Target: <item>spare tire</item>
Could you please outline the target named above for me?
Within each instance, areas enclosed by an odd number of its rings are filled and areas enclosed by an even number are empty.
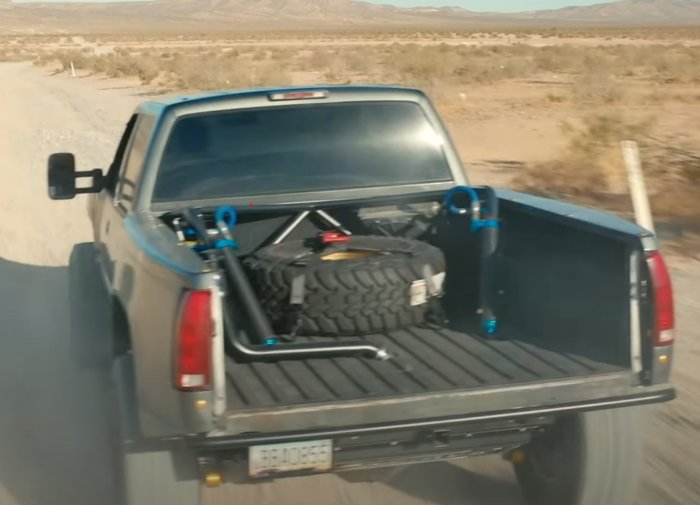
[[[445,257],[440,249],[420,241],[402,238],[369,236],[352,236],[348,243],[331,245],[319,251],[314,241],[291,241],[263,248],[243,261],[254,289],[276,332],[283,334],[334,336],[384,332],[425,322],[429,313],[428,296],[431,290],[425,280],[427,265],[434,281],[432,285],[440,289],[445,270]],[[292,306],[290,299],[293,280],[303,274],[303,304]]]

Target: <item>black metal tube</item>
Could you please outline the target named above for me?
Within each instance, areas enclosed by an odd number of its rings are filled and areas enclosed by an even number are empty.
[[[480,294],[482,310],[482,322],[488,334],[489,325],[495,324],[496,317],[494,313],[494,307],[495,289],[493,284],[494,278],[494,256],[498,243],[499,228],[488,226],[481,229],[482,239],[482,258],[481,271]],[[486,186],[478,188],[482,193],[488,212],[481,216],[482,219],[497,220],[499,212],[498,198],[495,191],[492,187]]]
[[[272,346],[262,345],[246,345],[236,335],[235,323],[228,307],[224,307],[223,311],[225,332],[238,360],[244,362],[264,362],[268,363],[280,361],[339,358],[344,357],[362,357],[380,360],[385,360],[390,357],[386,351],[368,342],[336,343],[281,344]]]
[[[364,356],[376,359],[384,359],[388,357],[386,351],[368,342],[337,343],[280,344],[275,346],[259,345],[268,340],[277,338],[271,327],[270,323],[259,302],[238,259],[229,247],[225,247],[220,250],[227,274],[237,298],[242,304],[252,326],[254,345],[245,345],[236,336],[234,323],[228,307],[224,307],[224,322],[229,334],[229,341],[242,358],[248,358],[254,361],[277,361],[281,359],[309,359]]]
[[[229,285],[234,292],[237,300],[242,304],[251,324],[253,334],[251,338],[254,344],[262,344],[267,340],[275,337],[274,333],[266,314],[265,314],[249,281],[238,259],[231,248],[225,247],[219,250],[224,267],[224,270],[228,276],[230,281]]]
[[[251,323],[253,345],[244,344],[236,336],[235,327],[229,307],[223,306],[224,322],[228,336],[228,340],[242,361],[269,362],[284,360],[292,360],[323,359],[343,357],[366,357],[381,360],[389,359],[389,355],[385,350],[369,342],[325,343],[262,345],[268,340],[277,338],[237,257],[232,248],[227,246],[219,249],[221,261],[237,299],[242,305]],[[205,223],[196,210],[190,208],[183,211],[183,217],[211,247],[213,240],[208,235]]]
[[[496,192],[493,187],[487,186],[483,186],[478,188],[479,190],[483,192],[483,198],[485,201],[488,212],[483,212],[491,218],[496,219],[499,213],[499,201]]]
[[[239,261],[230,247],[225,247],[219,250],[224,264],[224,269],[230,278],[232,287],[237,297],[243,305],[250,319],[254,333],[252,337],[255,344],[263,344],[266,339],[271,338],[274,334],[270,324],[260,305]],[[186,208],[183,213],[183,217],[188,223],[206,243],[210,247],[214,246],[212,239],[209,235],[205,223],[194,208]]]

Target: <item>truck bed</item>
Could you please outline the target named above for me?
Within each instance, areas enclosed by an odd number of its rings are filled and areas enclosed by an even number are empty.
[[[383,362],[354,358],[284,362],[273,364],[239,364],[229,358],[226,363],[228,411],[243,411],[263,408],[394,397],[408,395],[454,391],[513,384],[519,384],[613,373],[623,371],[622,367],[594,361],[583,356],[549,350],[518,340],[486,340],[473,334],[445,329],[430,329],[417,327],[383,334],[370,335],[366,340],[385,345],[393,359]],[[328,338],[299,338],[299,342],[306,341],[328,341]]]

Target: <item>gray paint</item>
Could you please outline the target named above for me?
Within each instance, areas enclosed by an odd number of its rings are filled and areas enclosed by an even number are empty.
[[[158,213],[176,209],[185,204],[150,204],[163,150],[175,120],[183,115],[253,107],[272,107],[286,104],[268,101],[266,92],[256,91],[241,93],[216,93],[150,102],[138,107],[137,114],[154,116],[155,128],[144,159],[143,168],[138,174],[133,201],[129,212],[104,191],[90,200],[89,211],[94,221],[96,250],[110,288],[128,316],[133,349],[132,362],[128,369],[132,394],[127,401],[134,401],[140,432],[147,436],[166,437],[214,430],[219,421],[210,411],[214,398],[211,392],[193,394],[176,391],[172,383],[173,338],[181,294],[184,289],[215,287],[215,280],[197,254],[178,244],[173,233],[156,219]],[[429,415],[436,416],[522,406],[545,405],[562,401],[586,400],[633,393],[638,389],[628,374],[574,381],[421,396],[391,401],[352,403],[322,407],[289,408],[274,413],[230,413],[223,421],[229,432],[289,430],[325,425],[330,426],[377,421],[393,421]],[[454,182],[369,189],[320,192],[309,194],[256,197],[256,203],[263,205],[320,202],[445,190],[457,184],[468,184],[468,179],[447,130],[424,93],[416,90],[374,87],[326,87],[331,94],[324,102],[404,100],[420,104],[443,141],[445,152],[454,178]],[[547,213],[565,220],[571,226],[592,226],[602,233],[625,237],[638,245],[641,238],[645,250],[653,250],[654,243],[641,227],[606,214],[563,203],[508,191],[499,191],[503,203],[520,204],[526,211]],[[249,204],[249,200],[235,199],[186,203],[190,205]],[[194,400],[207,400],[209,409],[195,410]],[[223,360],[215,362],[215,377],[224,365]],[[316,100],[294,102],[312,107]],[[131,141],[123,160],[128,160]]]
[[[656,238],[645,229],[633,222],[622,219],[610,213],[579,206],[564,202],[508,190],[499,189],[497,193],[504,205],[513,204],[519,205],[525,211],[535,212],[544,211],[565,220],[569,225],[581,227],[596,227],[603,233],[620,237],[625,236],[627,240],[637,245],[641,242],[645,251],[650,252],[658,249]]]
[[[175,235],[157,219],[156,213],[181,208],[185,204],[152,206],[150,202],[162,154],[172,127],[177,118],[184,115],[254,107],[282,106],[289,102],[269,102],[267,92],[256,91],[239,93],[214,93],[175,98],[142,104],[136,111],[139,116],[150,115],[154,120],[153,134],[144,157],[143,168],[136,174],[134,195],[129,210],[120,205],[118,184],[116,199],[104,191],[90,200],[89,213],[94,219],[96,251],[110,289],[127,314],[133,350],[133,367],[135,396],[141,432],[149,436],[167,436],[213,430],[218,421],[210,410],[215,398],[212,392],[198,393],[196,399],[206,399],[210,407],[202,411],[195,410],[193,394],[176,391],[172,383],[173,338],[181,294],[184,289],[209,289],[216,285],[213,272],[206,272],[204,263],[196,253],[178,244]],[[324,103],[383,100],[410,101],[420,105],[443,140],[445,152],[456,182],[462,185],[469,182],[447,131],[425,94],[416,90],[375,87],[331,87],[331,93]],[[326,192],[278,197],[256,197],[256,202],[262,205],[314,200],[322,201],[394,194],[421,193],[430,190],[446,190],[453,186],[455,182],[384,188]],[[143,119],[139,117],[119,170],[122,174],[133,147],[133,140]],[[249,200],[231,199],[226,204],[249,204]],[[214,376],[219,376],[224,360],[218,360]],[[294,104],[313,106],[314,99]],[[223,393],[219,384],[217,398],[220,404]],[[219,205],[224,201],[207,201],[206,205]],[[188,206],[206,202],[187,202]]]
[[[227,434],[239,434],[247,432],[271,433],[288,431],[365,425],[376,423],[402,422],[409,420],[498,412],[506,419],[522,409],[536,407],[553,407],[560,403],[600,400],[637,394],[667,391],[671,388],[667,384],[651,387],[639,387],[635,374],[624,373],[570,380],[561,380],[505,387],[487,388],[436,394],[417,395],[401,398],[347,402],[340,404],[312,405],[285,408],[281,410],[232,413],[228,415]]]
[[[651,377],[650,384],[665,384],[670,382],[671,373],[674,353],[674,348],[673,344],[668,346],[654,348],[653,355],[653,359],[651,367]],[[668,358],[667,362],[663,364],[659,362],[659,358],[664,355],[669,357]]]

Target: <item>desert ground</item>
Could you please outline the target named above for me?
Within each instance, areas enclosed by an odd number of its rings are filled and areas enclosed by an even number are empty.
[[[627,139],[639,141],[656,218],[682,227],[684,237],[670,236],[662,243],[672,268],[676,295],[678,340],[673,380],[680,398],[657,408],[648,433],[647,471],[638,505],[689,505],[700,503],[700,309],[700,265],[696,235],[700,213],[700,51],[700,29],[613,31],[451,33],[414,31],[236,36],[228,34],[152,36],[134,34],[12,35],[0,37],[0,233],[0,459],[0,505],[87,505],[111,503],[115,485],[108,457],[104,399],[105,373],[74,370],[70,361],[66,266],[73,245],[91,239],[84,198],[54,203],[47,197],[45,161],[51,152],[74,151],[81,169],[107,167],[129,114],[140,102],[161,94],[211,89],[292,84],[378,83],[417,86],[427,91],[441,111],[474,184],[514,187],[631,215],[618,142]],[[206,503],[285,504],[517,505],[521,503],[510,465],[496,457],[414,466],[378,483],[357,483],[339,476],[299,478],[255,486],[229,486],[207,491]]]

